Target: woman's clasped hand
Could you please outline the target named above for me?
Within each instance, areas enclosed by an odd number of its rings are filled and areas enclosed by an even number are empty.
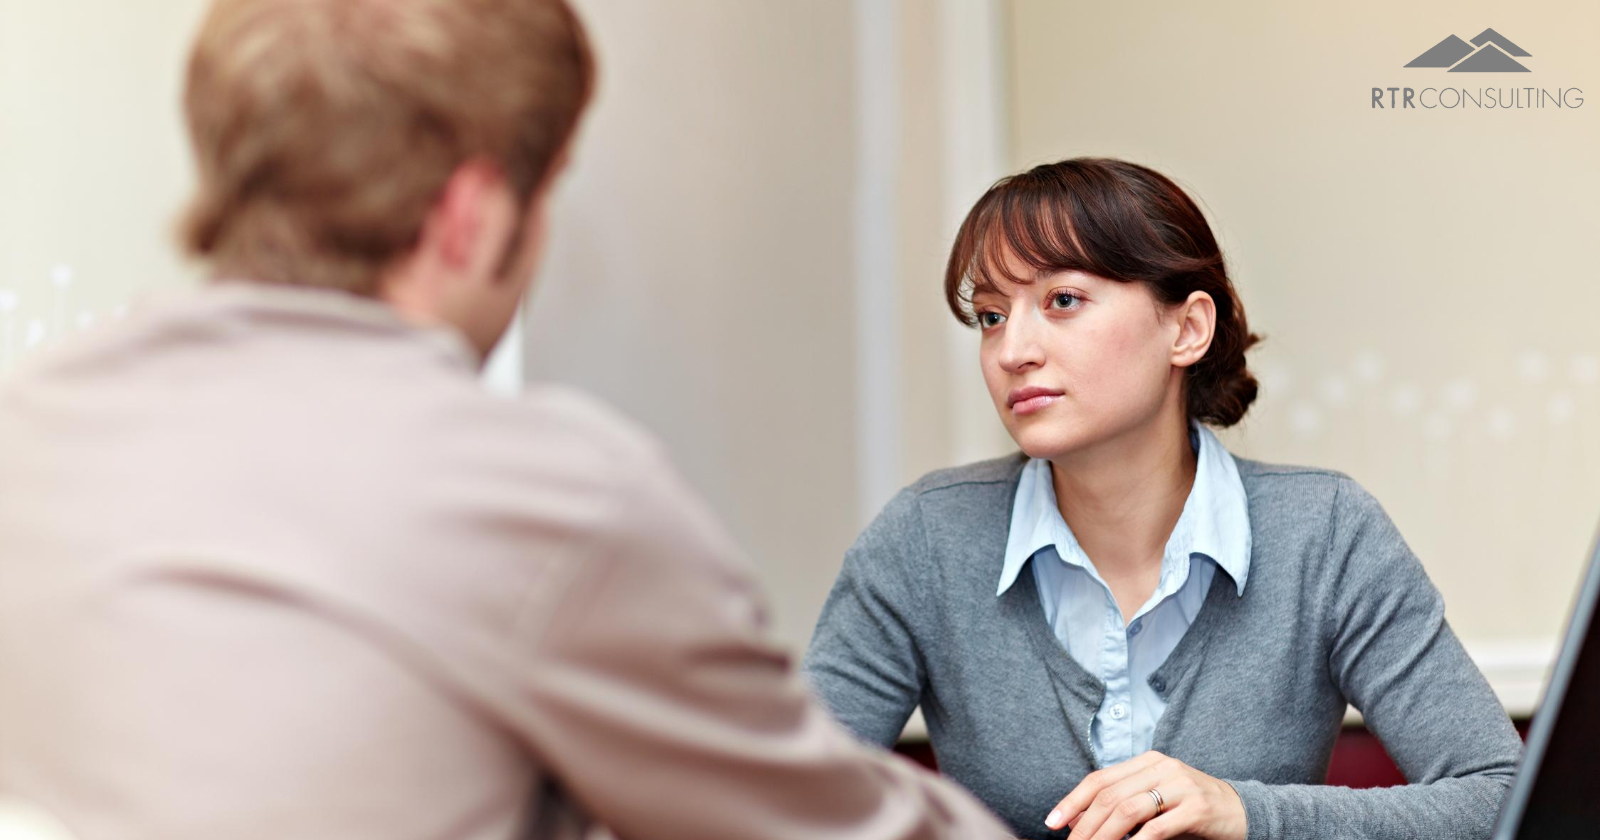
[[[1196,837],[1208,840],[1246,840],[1246,815],[1241,799],[1231,785],[1161,753],[1152,750],[1127,761],[1091,773],[1048,814],[1045,823],[1051,830],[1071,826],[1069,840],[1119,840],[1137,829],[1133,840],[1165,840],[1180,837]]]

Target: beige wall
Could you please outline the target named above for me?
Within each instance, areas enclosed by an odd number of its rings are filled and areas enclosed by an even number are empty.
[[[602,396],[664,437],[690,481],[711,501],[756,560],[775,602],[775,616],[786,639],[803,641],[855,526],[856,461],[851,211],[856,138],[852,113],[852,6],[845,1],[787,4],[691,0],[666,4],[619,0],[582,0],[577,4],[594,32],[602,67],[601,88],[553,217],[552,243],[525,326],[528,376],[576,383]]]
[[[1011,159],[1016,167],[1089,153],[1125,157],[1169,173],[1200,199],[1218,232],[1255,329],[1268,337],[1251,358],[1263,380],[1262,395],[1246,423],[1224,439],[1244,456],[1333,467],[1350,473],[1380,498],[1445,594],[1451,622],[1481,650],[1546,648],[1559,632],[1600,515],[1600,287],[1594,269],[1593,234],[1600,221],[1600,100],[1569,110],[1372,110],[1370,87],[1580,87],[1587,98],[1600,94],[1600,54],[1592,48],[1600,7],[1587,3],[1522,6],[1486,2],[1346,3],[1128,4],[1014,0],[1010,11]],[[1528,51],[1529,74],[1466,74],[1401,67],[1451,33],[1468,40],[1490,26]]]
[[[146,291],[173,287],[194,278],[173,248],[172,223],[192,182],[179,119],[179,83],[185,47],[202,5],[201,0],[164,0],[156,3],[0,1],[0,373],[28,351],[42,348],[99,318],[110,317]]]

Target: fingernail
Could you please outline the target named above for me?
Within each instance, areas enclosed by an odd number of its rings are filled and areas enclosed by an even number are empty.
[[[1058,810],[1052,810],[1046,818],[1045,823],[1050,829],[1060,829],[1062,821],[1062,813]]]

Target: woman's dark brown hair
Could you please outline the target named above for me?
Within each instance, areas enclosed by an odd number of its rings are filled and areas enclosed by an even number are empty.
[[[1257,395],[1257,381],[1247,368],[1244,352],[1261,339],[1251,333],[1213,233],[1195,202],[1168,178],[1144,166],[1109,158],[1075,158],[1045,165],[1000,180],[986,192],[969,213],[957,234],[945,275],[945,295],[951,310],[964,325],[976,325],[970,301],[975,290],[996,287],[996,277],[1015,283],[1029,280],[1007,275],[1003,256],[1008,252],[1030,268],[1043,272],[1076,270],[1114,281],[1146,283],[1164,304],[1182,303],[1193,291],[1205,291],[1215,302],[1217,319],[1213,340],[1204,358],[1187,369],[1185,390],[1189,417],[1220,427],[1237,424]]]

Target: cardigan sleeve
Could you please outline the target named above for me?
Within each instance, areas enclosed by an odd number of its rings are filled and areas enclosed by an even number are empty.
[[[801,669],[815,692],[841,723],[863,741],[887,747],[894,744],[919,701],[927,677],[915,640],[911,622],[927,612],[919,606],[908,570],[908,556],[925,545],[916,495],[909,487],[894,497],[847,551],[841,570],[823,607]]]
[[[1489,838],[1523,744],[1498,700],[1446,621],[1442,597],[1377,500],[1353,480],[1341,476],[1334,500],[1328,559],[1331,590],[1325,633],[1330,673],[1336,685],[1363,717],[1408,780],[1405,786],[1364,790],[1310,785],[1270,785],[1253,781],[1232,782],[1246,808],[1249,840],[1337,837],[1381,840],[1422,837]]]

